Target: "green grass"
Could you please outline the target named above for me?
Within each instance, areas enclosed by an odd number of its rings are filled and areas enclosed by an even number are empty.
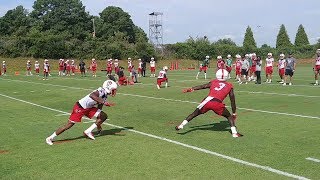
[[[252,83],[245,85],[234,84],[238,109],[237,128],[245,137],[235,139],[230,136],[228,124],[225,119],[210,112],[195,119],[191,122],[180,132],[174,131],[174,126],[180,123],[197,105],[207,94],[209,90],[204,90],[186,94],[180,93],[183,88],[205,83],[204,79],[195,80],[196,71],[169,71],[169,88],[157,90],[155,86],[155,79],[147,77],[140,80],[143,84],[119,88],[117,96],[109,99],[117,105],[113,107],[103,107],[110,119],[108,123],[165,138],[187,144],[259,165],[266,166],[289,173],[313,179],[320,179],[320,164],[304,159],[308,157],[320,158],[319,144],[320,114],[318,110],[320,97],[319,90],[320,86],[316,87],[310,84],[313,80],[312,72],[309,66],[300,66],[295,75],[294,85],[284,87],[276,83],[277,75],[272,84],[256,85]],[[91,123],[81,123],[57,137],[57,144],[49,147],[45,142],[45,138],[62,125],[67,122],[68,117],[58,112],[11,99],[0,95],[0,174],[0,179],[187,179],[288,179],[288,177],[254,167],[245,165],[165,141],[145,136],[125,129],[104,125],[104,133],[94,141],[83,138],[82,133]],[[47,81],[42,81],[41,77],[10,76],[0,77],[0,94],[65,112],[70,112],[74,103],[94,89],[100,86],[105,79],[101,72],[97,78],[87,77],[58,77],[54,75]],[[212,68],[208,74],[211,79],[213,75]],[[229,106],[229,99],[224,101]],[[294,115],[303,115],[307,117],[300,117]]]

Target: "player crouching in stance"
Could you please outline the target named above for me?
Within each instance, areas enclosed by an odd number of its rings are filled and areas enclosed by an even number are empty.
[[[168,85],[168,79],[166,73],[167,75],[168,68],[169,67],[165,66],[164,65],[163,70],[160,71],[157,79],[157,88],[160,89],[162,82],[166,82],[165,85],[166,89]]]
[[[108,117],[106,113],[102,111],[103,105],[107,106],[111,106],[114,104],[106,102],[106,100],[108,95],[114,96],[116,95],[117,85],[113,80],[107,80],[102,84],[104,85],[86,96],[75,103],[74,107],[69,119],[68,123],[64,126],[55,131],[52,135],[46,138],[46,143],[49,145],[53,145],[54,138],[70,128],[76,123],[81,122],[82,116],[86,116],[91,119],[94,117],[97,118],[96,122],[92,124],[89,128],[84,131],[84,135],[93,140],[96,140],[92,133],[92,131],[97,128],[99,134],[102,130],[101,125]]]
[[[215,113],[228,119],[229,123],[231,127],[232,137],[241,137],[242,135],[238,133],[235,125],[236,113],[236,108],[235,97],[232,84],[227,82],[226,81],[229,75],[228,71],[224,69],[219,69],[216,73],[216,79],[206,84],[197,86],[187,89],[182,90],[184,93],[188,92],[192,92],[198,90],[210,88],[209,94],[197,107],[194,112],[189,115],[181,124],[175,127],[176,131],[177,130],[183,129],[184,126],[194,118],[201,114],[203,114],[210,110],[214,111]],[[227,110],[223,101],[228,94],[230,98],[233,115],[231,115],[228,109]]]

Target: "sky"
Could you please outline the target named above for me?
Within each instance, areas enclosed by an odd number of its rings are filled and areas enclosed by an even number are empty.
[[[310,43],[313,44],[320,38],[320,25],[319,21],[320,15],[320,0],[82,0],[83,5],[86,6],[86,10],[92,15],[98,15],[102,10],[108,6],[117,6],[130,14],[133,21],[136,25],[140,27],[148,34],[149,32],[149,14],[152,12],[163,12],[163,40],[165,44],[179,42],[183,42],[191,36],[192,38],[207,36],[211,42],[223,38],[231,38],[238,45],[242,45],[245,32],[247,25],[251,27],[258,46],[263,44],[267,44],[274,47],[276,43],[276,38],[281,24],[285,25],[291,41],[294,43],[294,39],[299,25],[303,25],[308,36]],[[2,16],[9,10],[14,8],[19,5],[22,5],[31,12],[34,0],[0,0],[0,16]]]

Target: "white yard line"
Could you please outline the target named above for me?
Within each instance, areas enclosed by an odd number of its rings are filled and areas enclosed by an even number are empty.
[[[109,126],[118,128],[125,129],[128,131],[136,133],[145,136],[164,141],[178,145],[195,150],[201,152],[219,157],[228,160],[239,163],[245,165],[271,172],[276,174],[281,175],[292,178],[306,180],[309,178],[293,174],[266,166],[261,165],[253,163],[222,154],[195,146],[183,143],[163,137],[154,135],[131,129],[127,129],[123,127],[107,123],[103,123]],[[0,96],[5,97],[9,99],[25,103],[34,106],[38,107],[57,112],[66,114],[70,114],[69,113],[59,110],[44,106],[40,105],[34,103],[19,99],[9,96],[2,94],[0,94]]]
[[[320,160],[315,158],[309,157],[305,159],[308,160],[315,162],[320,163]]]
[[[287,113],[270,111],[253,109],[237,107],[237,109],[251,111],[255,112],[259,112],[271,114],[284,115],[298,117],[313,119],[320,119],[320,117],[315,116],[311,116],[296,114]],[[187,103],[198,104],[199,102],[188,101],[182,100],[171,99],[165,98],[156,97],[140,95],[123,93],[116,93],[118,94],[128,96],[145,98],[150,99],[164,100],[165,101],[180,102]],[[43,83],[39,83],[27,81],[15,80],[6,80],[9,81],[23,82],[25,83],[38,84],[50,86],[68,88],[80,90],[84,90],[91,91],[94,89],[89,89],[76,87],[59,85]]]

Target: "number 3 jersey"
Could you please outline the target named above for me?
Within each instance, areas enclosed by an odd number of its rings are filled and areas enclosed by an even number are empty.
[[[224,81],[220,81],[216,79],[214,80],[212,80],[211,83],[210,91],[208,95],[208,96],[213,97],[222,101],[224,100],[231,90],[232,88],[233,90],[233,85],[231,83]]]

